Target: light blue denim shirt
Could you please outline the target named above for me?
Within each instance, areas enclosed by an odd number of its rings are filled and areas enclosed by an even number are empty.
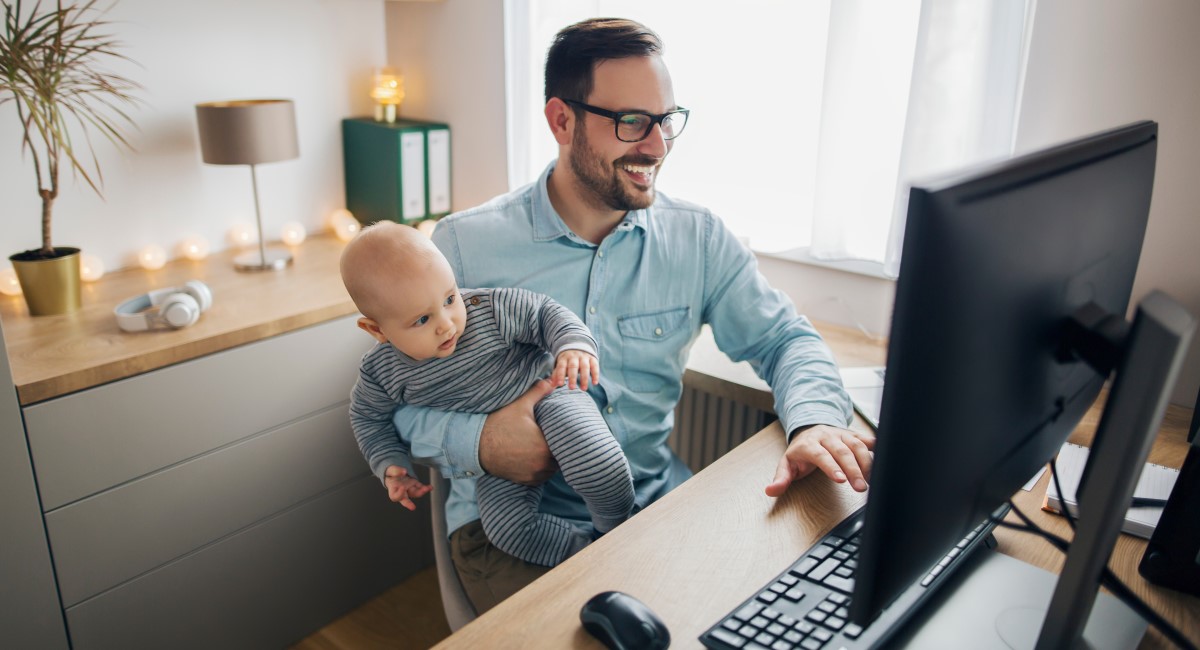
[[[758,271],[755,258],[709,210],[659,194],[652,207],[632,212],[597,246],[571,232],[550,204],[546,182],[555,168],[553,162],[537,182],[441,221],[432,238],[449,260],[461,288],[519,287],[548,295],[582,317],[599,345],[601,382],[589,391],[626,455],[635,481],[636,507],[641,509],[690,475],[666,445],[689,351],[703,324],[711,324],[718,347],[734,360],[747,360],[774,391],[776,411],[788,432],[813,423],[846,427],[851,417],[851,402],[842,388],[831,352],[805,317],[798,316],[788,297],[770,287]],[[398,431],[411,442],[414,461],[436,466],[453,481],[447,507],[449,532],[479,518],[474,495],[474,479],[483,473],[478,458],[479,438],[486,414],[453,413],[406,405],[393,416]],[[583,503],[566,485],[560,474],[546,484],[540,509],[584,524],[591,520]]]

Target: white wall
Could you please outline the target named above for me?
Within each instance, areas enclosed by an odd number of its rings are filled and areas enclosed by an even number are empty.
[[[1159,143],[1154,193],[1148,229],[1134,289],[1135,302],[1153,289],[1164,290],[1200,318],[1200,74],[1196,73],[1200,55],[1200,3],[1193,0],[1043,0],[1037,4],[1018,132],[1018,151],[1025,151],[1077,136],[1142,119],[1151,119],[1159,122]],[[1200,383],[1200,344],[1193,344],[1172,401],[1190,406],[1195,404]]]
[[[340,119],[371,112],[367,94],[371,69],[385,61],[383,0],[118,0],[108,17],[125,54],[140,65],[112,69],[143,84],[145,105],[133,113],[140,130],[131,135],[137,153],[120,153],[104,142],[98,148],[105,180],[105,201],[65,173],[54,213],[54,245],[75,246],[100,256],[109,269],[133,264],[132,255],[145,244],[158,244],[176,257],[175,247],[190,232],[206,237],[215,251],[227,247],[226,232],[235,221],[255,222],[249,167],[204,165],[200,160],[193,104],[206,101],[245,98],[289,98],[295,100],[301,158],[259,167],[258,173],[266,239],[278,241],[281,224],[295,219],[312,231],[322,228],[329,212],[344,205]],[[40,205],[31,164],[21,157],[19,121],[10,103],[0,108],[0,194],[3,198],[0,250],[5,255],[40,245]]]
[[[1195,70],[1200,53],[1200,4],[1194,0],[1042,0],[1037,5],[1018,133],[1017,150],[1024,151],[1138,119],[1151,118],[1160,122],[1158,169],[1149,228],[1134,292],[1137,299],[1153,288],[1163,289],[1200,316],[1200,116],[1200,81]],[[505,167],[502,3],[494,0],[445,0],[435,3],[388,3],[388,56],[392,64],[407,69],[411,92],[404,113],[451,122],[454,132],[455,210],[472,206],[506,190]],[[812,317],[848,325],[865,324],[872,331],[890,319],[889,282],[852,279],[837,271],[818,269],[776,259],[759,258],[764,273]],[[1200,383],[1200,344],[1194,344],[1172,401],[1193,406]],[[844,289],[856,295],[838,296]]]
[[[402,116],[446,122],[450,125],[452,137],[452,208],[459,211],[479,204],[508,190],[507,176],[503,2],[499,0],[443,0],[439,2],[386,2],[388,63],[405,75],[406,97],[401,109]]]

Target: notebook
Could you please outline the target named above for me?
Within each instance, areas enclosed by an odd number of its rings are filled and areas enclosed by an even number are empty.
[[[859,367],[841,368],[840,373],[843,384],[853,403],[855,409],[873,429],[878,429],[883,394],[885,367],[881,366]]]
[[[1078,515],[1076,492],[1090,449],[1067,442],[1062,446],[1056,460],[1059,477],[1065,496],[1065,501],[1072,514]],[[1146,462],[1134,492],[1134,498],[1168,499],[1180,470]],[[1149,539],[1162,513],[1162,507],[1129,507],[1122,528],[1123,532]],[[1061,515],[1062,503],[1052,478],[1049,483],[1043,510]]]

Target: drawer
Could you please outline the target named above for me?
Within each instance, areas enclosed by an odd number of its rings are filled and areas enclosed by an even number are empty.
[[[64,606],[69,606],[150,570],[369,471],[355,443],[349,423],[347,402],[338,406],[76,502],[47,514],[45,518]]]
[[[375,343],[354,326],[354,316],[314,326],[31,406],[25,410],[26,427],[44,509],[48,511],[132,479],[347,400],[355,379],[362,354]]]
[[[414,514],[388,501],[376,478],[366,476],[66,610],[66,621],[75,650],[159,648],[275,648],[288,646],[433,562],[427,504]]]

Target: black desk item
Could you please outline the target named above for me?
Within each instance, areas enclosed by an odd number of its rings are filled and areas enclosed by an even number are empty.
[[[1200,397],[1198,399],[1196,412],[1193,417],[1189,437],[1191,444],[1183,466],[1138,568],[1141,575],[1153,583],[1200,597],[1200,439],[1195,435],[1200,418]]]
[[[612,650],[664,650],[670,645],[670,635],[665,625],[643,602],[623,592],[609,591],[594,596],[581,608],[580,619],[585,629]]]

